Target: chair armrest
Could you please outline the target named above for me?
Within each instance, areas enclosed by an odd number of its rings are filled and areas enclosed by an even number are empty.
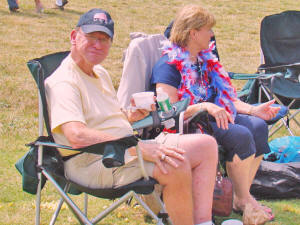
[[[71,150],[96,154],[103,155],[103,164],[108,168],[114,167],[118,167],[124,165],[124,158],[125,150],[133,146],[136,146],[138,141],[136,137],[134,136],[130,136],[115,140],[111,141],[103,142],[81,148],[77,148],[75,149],[69,146],[61,145],[50,141],[48,137],[42,136],[35,141],[27,145],[30,146],[45,146],[55,148],[59,148]]]
[[[184,123],[183,129],[183,133],[187,134],[188,133],[195,133],[197,129],[200,129],[202,133],[203,132],[208,134],[213,135],[213,131],[211,126],[209,122],[209,115],[207,111],[202,109],[201,109],[191,117],[185,120]]]
[[[267,73],[269,74],[261,73],[250,74],[242,73],[236,73],[230,72],[228,73],[231,79],[238,80],[243,80],[260,79],[269,79],[276,76],[283,76],[283,73],[279,72],[275,73]]]
[[[179,117],[179,114],[184,111],[185,111],[188,105],[189,105],[190,99],[188,98],[185,99],[177,102],[173,104],[172,104],[174,111],[174,112],[171,116],[167,117],[161,117],[161,112],[162,111],[158,110],[158,116],[161,123],[172,118]],[[153,126],[154,124],[153,116],[151,114],[146,117],[145,118],[134,123],[133,124],[132,126],[134,130],[137,130]]]

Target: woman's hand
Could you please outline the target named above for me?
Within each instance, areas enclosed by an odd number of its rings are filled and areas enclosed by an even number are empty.
[[[232,116],[223,108],[213,103],[206,102],[204,103],[200,103],[200,105],[203,105],[202,108],[205,108],[211,116],[212,115],[215,119],[218,127],[224,129],[228,129],[228,122],[232,123],[233,124],[234,122]]]
[[[181,149],[173,147],[169,147],[162,144],[154,143],[156,142],[149,143],[141,141],[139,141],[138,145],[142,152],[143,158],[148,161],[154,162],[159,169],[160,169],[162,173],[166,174],[168,173],[165,165],[167,164],[175,168],[179,166],[177,162],[175,161],[179,160],[182,161],[184,160],[184,156],[182,155],[186,152],[182,149]]]
[[[275,99],[274,99],[267,102],[256,106],[251,106],[253,107],[249,110],[252,112],[248,113],[254,116],[260,117],[260,118],[265,120],[269,120],[275,117],[278,112],[280,109],[280,107],[272,107],[271,105],[275,103]]]

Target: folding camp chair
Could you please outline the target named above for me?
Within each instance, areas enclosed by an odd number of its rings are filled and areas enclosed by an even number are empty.
[[[17,168],[23,177],[23,190],[37,195],[36,204],[36,217],[35,224],[40,224],[40,213],[41,191],[47,179],[55,188],[61,196],[57,209],[54,213],[52,218],[50,224],[54,224],[62,206],[63,202],[66,202],[72,212],[81,224],[96,224],[121,204],[133,197],[149,214],[159,224],[163,224],[161,219],[156,216],[137,194],[152,194],[165,213],[164,206],[159,197],[153,192],[155,183],[157,184],[156,180],[147,175],[144,168],[141,153],[137,147],[137,152],[142,172],[144,178],[134,182],[118,188],[112,188],[94,189],[82,186],[64,177],[64,171],[62,159],[56,148],[61,148],[71,150],[75,150],[68,146],[59,145],[54,142],[51,133],[44,87],[44,80],[54,72],[61,62],[70,52],[59,52],[35,59],[29,61],[27,64],[37,84],[39,91],[39,138],[35,141],[29,144],[31,150],[15,164]],[[137,145],[137,139],[134,135],[114,141],[106,142],[97,144],[76,150],[79,151],[99,154],[103,155],[103,164],[107,167],[115,167],[124,165],[124,153],[126,148]],[[114,203],[92,219],[87,218],[87,194],[106,199],[114,199],[119,198]],[[75,194],[85,193],[85,204],[84,211],[81,211],[71,198],[68,193]],[[180,112],[184,111],[188,104],[188,101],[183,101],[173,106],[177,109],[170,118],[179,118]],[[148,116],[137,124],[135,128],[151,126],[153,122],[152,116]],[[44,122],[49,136],[43,136],[44,126]]]
[[[247,95],[245,100],[251,103],[258,103],[267,101],[271,99],[275,98],[277,103],[288,108],[288,115],[287,120],[281,119],[282,123],[270,132],[270,136],[272,135],[283,126],[285,127],[292,136],[299,135],[294,132],[289,125],[289,121],[294,121],[296,126],[296,131],[300,126],[296,116],[300,111],[300,28],[300,11],[286,11],[284,12],[264,17],[261,23],[260,39],[261,47],[261,64],[258,69],[258,74],[249,75],[233,74],[233,78],[238,79],[244,79],[248,77],[255,80],[249,81],[243,91]]]
[[[149,91],[150,89],[150,79],[153,67],[157,61],[160,57],[162,53],[160,49],[161,45],[161,41],[166,40],[166,37],[160,34],[155,34],[149,35],[145,34],[141,35],[136,35],[140,33],[131,33],[132,40],[125,52],[124,59],[122,76],[120,82],[120,84],[117,92],[117,96],[120,102],[121,107],[125,108],[129,107],[131,95],[138,92]]]

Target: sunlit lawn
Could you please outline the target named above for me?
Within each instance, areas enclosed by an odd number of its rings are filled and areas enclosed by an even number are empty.
[[[0,224],[13,225],[34,224],[34,196],[21,191],[21,178],[14,167],[14,163],[28,150],[23,144],[33,141],[37,136],[37,91],[26,65],[28,60],[50,53],[69,49],[69,33],[76,24],[81,14],[94,7],[101,7],[110,12],[115,22],[115,39],[109,57],[103,64],[111,74],[115,86],[117,89],[122,69],[122,54],[129,42],[129,32],[140,31],[147,33],[162,33],[179,8],[186,3],[201,3],[216,15],[217,23],[214,30],[217,39],[217,44],[222,63],[228,71],[254,73],[260,63],[259,48],[259,32],[260,22],[264,16],[286,10],[300,9],[299,2],[290,0],[252,0],[246,1],[224,0],[216,1],[206,0],[200,1],[176,0],[172,1],[146,0],[142,1],[136,0],[71,0],[64,11],[55,10],[51,8],[55,1],[43,1],[45,8],[45,14],[36,14],[34,1],[24,1],[20,0],[20,13],[14,14],[9,13],[6,1],[0,1],[0,160]],[[276,215],[276,220],[269,224],[278,225],[298,225],[300,220],[300,212],[299,199],[279,201],[264,201],[263,203],[273,208]],[[124,206],[113,214],[99,224],[153,224],[139,207]],[[42,224],[49,223],[53,207],[57,198],[52,187],[45,185],[42,208]],[[98,210],[107,207],[109,201],[92,198],[90,205],[89,215],[95,215]],[[75,220],[67,209],[63,209],[58,224],[76,224]],[[238,88],[242,88],[243,82],[234,82]],[[232,218],[240,218],[237,214],[232,214]],[[217,218],[218,222],[229,218]],[[287,135],[282,131],[278,136]],[[82,200],[82,195],[76,198]],[[299,129],[296,135],[300,135]]]

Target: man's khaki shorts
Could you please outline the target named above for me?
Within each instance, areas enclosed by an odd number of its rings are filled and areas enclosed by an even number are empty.
[[[102,157],[103,156],[89,153],[83,153],[68,160],[64,164],[65,176],[72,181],[84,186],[92,188],[104,188],[117,187],[125,185],[133,182],[141,178],[142,175],[137,158],[135,157],[123,166],[114,168],[107,168],[103,165],[102,161]],[[179,134],[161,133],[154,141],[157,143],[165,144],[166,145],[176,147],[178,146]],[[155,165],[153,162],[144,161],[144,164],[147,174],[152,177]]]

